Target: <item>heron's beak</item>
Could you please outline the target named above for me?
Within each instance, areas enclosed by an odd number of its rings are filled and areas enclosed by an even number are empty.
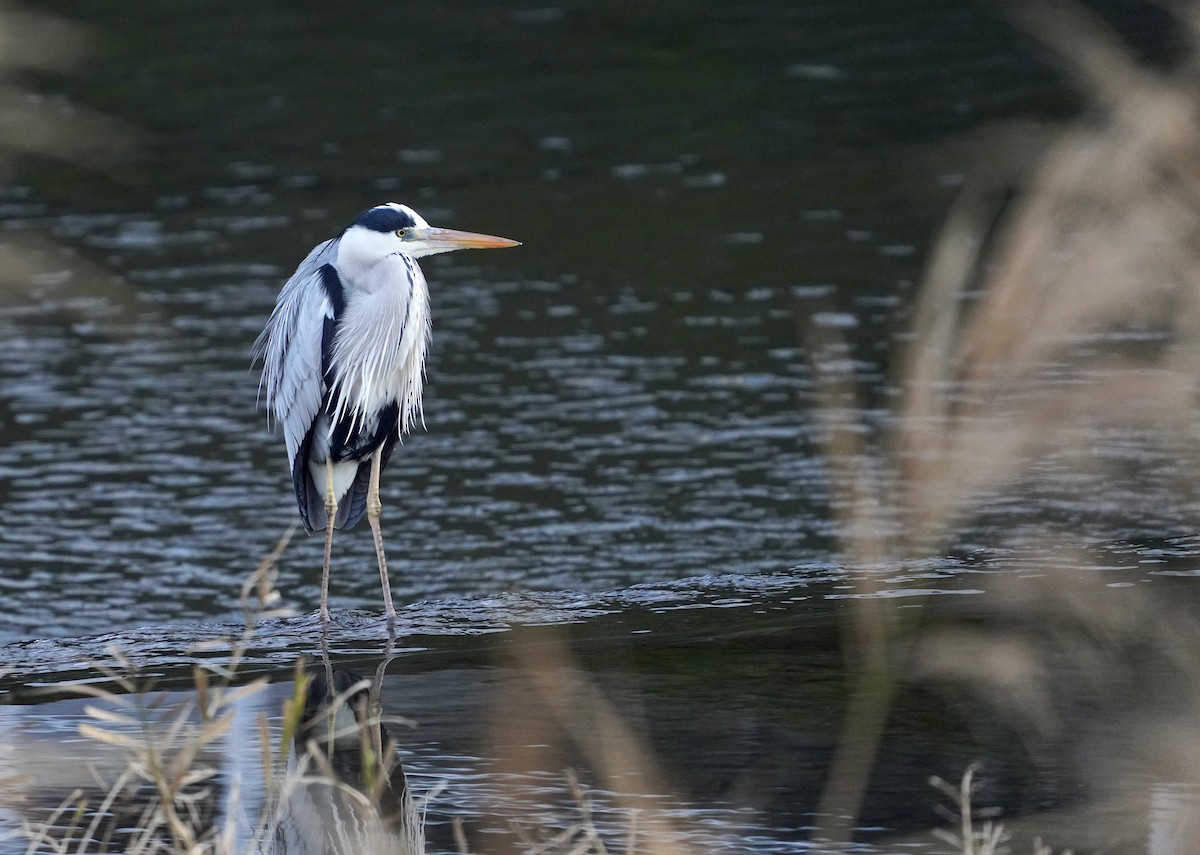
[[[430,227],[418,238],[440,251],[469,248],[481,249],[514,247],[521,245],[518,241],[496,236],[434,227]]]

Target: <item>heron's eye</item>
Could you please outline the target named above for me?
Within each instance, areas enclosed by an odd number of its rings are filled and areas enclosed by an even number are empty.
[[[402,239],[406,238],[408,233],[408,228],[401,228],[396,231],[397,236]]]

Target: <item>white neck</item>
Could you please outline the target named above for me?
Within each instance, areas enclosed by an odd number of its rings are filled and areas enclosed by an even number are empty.
[[[374,291],[398,277],[406,278],[405,269],[408,263],[399,248],[400,243],[394,234],[378,232],[360,228],[354,228],[347,231],[339,240],[336,263],[337,268],[347,289],[353,287],[368,291]]]

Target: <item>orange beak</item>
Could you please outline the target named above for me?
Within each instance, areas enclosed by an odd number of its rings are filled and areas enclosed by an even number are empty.
[[[438,248],[453,249],[481,249],[504,248],[519,246],[520,242],[502,237],[443,228],[430,227],[418,238]]]

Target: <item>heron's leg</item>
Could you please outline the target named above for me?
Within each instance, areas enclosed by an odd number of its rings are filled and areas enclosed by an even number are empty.
[[[368,695],[372,722],[381,721],[383,716],[382,687],[387,668],[396,657],[394,650],[395,637],[393,624],[389,624],[389,635],[385,650],[385,656],[376,669]],[[381,764],[384,776],[390,776],[393,767],[398,761],[394,750],[389,751],[382,741],[382,728],[372,726],[371,731],[372,747]]]
[[[331,555],[335,516],[337,511],[337,500],[334,494],[333,463],[331,459],[327,458],[326,463],[327,485],[325,501],[325,509],[327,516],[326,534],[324,550],[320,612],[323,625],[328,624],[330,617],[328,601]]]
[[[392,599],[380,523],[382,505],[379,495],[380,476],[382,464],[382,448],[375,450],[371,460],[371,470],[367,503],[367,516],[373,535],[377,555],[389,629],[394,628],[396,614]]]

